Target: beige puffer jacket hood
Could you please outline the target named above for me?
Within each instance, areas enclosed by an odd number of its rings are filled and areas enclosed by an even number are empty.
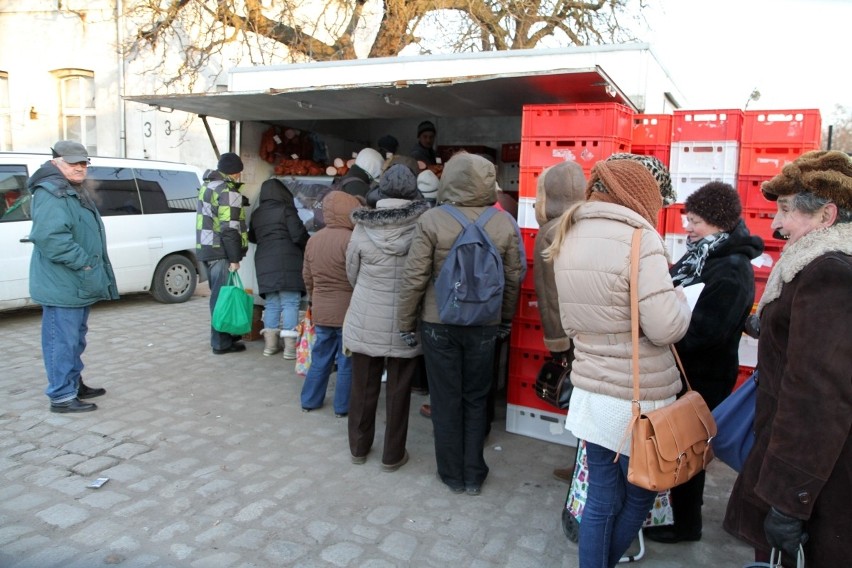
[[[691,317],[690,308],[676,295],[668,269],[669,263],[663,241],[653,226],[637,213],[623,206],[600,202],[588,202],[579,207],[574,216],[575,224],[568,232],[554,263],[554,270],[563,328],[575,344],[575,356],[571,376],[574,385],[588,392],[599,393],[627,400],[632,400],[632,352],[629,287],[629,260],[633,228],[642,228],[639,266],[640,372],[640,399],[645,400],[662,400],[677,394],[682,382],[669,346],[685,336]]]
[[[448,213],[437,206],[420,216],[404,269],[398,317],[400,331],[416,330],[418,319],[432,323],[440,323],[435,295],[434,284],[448,253],[462,229],[460,224]],[[453,203],[471,222],[496,202],[496,180],[494,164],[479,156],[463,153],[456,155],[447,162],[442,174],[438,191],[438,203]],[[505,212],[501,212],[489,219],[485,229],[503,259],[505,284],[501,318],[488,324],[498,325],[501,320],[510,321],[516,309],[522,271],[520,243],[514,220]]]

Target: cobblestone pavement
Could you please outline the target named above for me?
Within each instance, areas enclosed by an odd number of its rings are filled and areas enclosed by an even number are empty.
[[[436,479],[430,422],[417,414],[424,397],[413,394],[408,447],[412,460],[395,473],[380,470],[382,404],[375,447],[364,466],[350,464],[345,419],[336,419],[330,406],[307,414],[299,410],[300,377],[293,372],[293,362],[261,355],[262,341],[250,342],[246,353],[215,356],[209,350],[207,298],[196,296],[183,305],[161,305],[144,294],[97,305],[91,315],[85,374],[87,384],[107,388],[97,411],[78,415],[51,414],[43,391],[46,381],[40,355],[40,309],[0,314],[3,366],[0,382],[0,566],[13,568],[166,567],[220,568],[297,566],[534,567],[577,567],[577,547],[560,532],[560,513],[568,485],[551,478],[551,470],[568,464],[572,451],[565,447],[505,432],[505,405],[501,406],[485,450],[491,471],[480,496],[454,495]],[[751,558],[750,550],[723,532],[720,525],[734,475],[725,465],[713,463],[707,478],[704,538],[698,543],[663,545],[650,542],[639,565],[667,568],[690,566],[738,567]],[[100,490],[85,487],[100,475],[111,478]]]

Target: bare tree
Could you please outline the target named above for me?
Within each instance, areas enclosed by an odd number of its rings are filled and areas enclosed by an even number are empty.
[[[552,46],[585,45],[631,41],[630,22],[639,19],[646,0],[308,0],[132,0],[125,3],[125,20],[128,26],[128,40],[122,48],[129,62],[148,66],[138,70],[141,75],[156,68],[159,81],[155,89],[207,89],[223,67],[238,64],[270,64],[288,62],[325,61],[397,55],[409,46],[419,47],[421,53],[437,50],[445,52],[484,51],[531,48],[545,44]],[[367,46],[361,54],[358,46]]]
[[[828,126],[831,125],[831,149],[841,151],[852,154],[852,109],[840,105],[836,105],[834,114],[830,122],[824,119],[823,147],[826,147],[828,143]]]

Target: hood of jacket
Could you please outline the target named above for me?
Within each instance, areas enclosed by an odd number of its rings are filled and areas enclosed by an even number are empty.
[[[218,181],[229,182],[234,188],[238,190],[243,186],[243,182],[239,182],[227,175],[222,173],[217,170],[213,169],[209,169],[204,172],[202,179],[206,183],[212,181]]]
[[[325,196],[322,202],[323,208],[323,216],[326,227],[334,227],[352,230],[354,228],[354,224],[351,218],[351,213],[361,206],[361,202],[355,197],[343,191],[332,191]]]
[[[411,201],[392,199],[384,199],[379,201],[379,207],[375,209],[361,208],[352,212],[352,219],[355,224],[362,226],[371,242],[380,250],[386,254],[398,256],[407,254],[409,249],[417,218],[431,208],[427,202],[420,200]]]
[[[735,254],[741,254],[750,259],[756,258],[762,254],[764,249],[764,242],[760,237],[751,235],[747,227],[741,218],[733,230],[729,232],[729,237],[719,249],[712,251],[709,257],[725,256]]]
[[[585,191],[586,181],[581,167],[575,162],[565,162],[546,169],[542,172],[537,181],[535,205],[534,209],[537,223],[542,226],[559,217],[576,202],[585,200]]]
[[[466,153],[459,153],[452,157],[446,164],[441,175],[437,198],[438,204],[449,203],[456,205],[471,207],[493,205],[497,200],[496,170],[493,164],[483,157]]]
[[[77,186],[70,183],[52,161],[48,160],[30,177],[27,185],[30,190],[48,181],[48,185],[41,186],[54,195],[58,196],[63,196],[70,193],[75,194]]]
[[[285,184],[279,180],[273,178],[263,182],[260,188],[259,197],[259,203],[270,202],[284,204],[295,205],[293,196]]]

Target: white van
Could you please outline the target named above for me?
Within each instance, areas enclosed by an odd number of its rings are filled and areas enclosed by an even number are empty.
[[[92,157],[85,184],[96,202],[105,226],[109,256],[114,270],[120,294],[150,291],[159,302],[174,303],[186,301],[195,291],[198,273],[198,264],[195,254],[195,207],[201,175],[198,169],[184,164],[131,159]],[[0,153],[0,266],[0,311],[33,304],[28,288],[29,266],[33,245],[27,240],[31,227],[31,197],[26,181],[41,165],[51,158],[50,154]]]

